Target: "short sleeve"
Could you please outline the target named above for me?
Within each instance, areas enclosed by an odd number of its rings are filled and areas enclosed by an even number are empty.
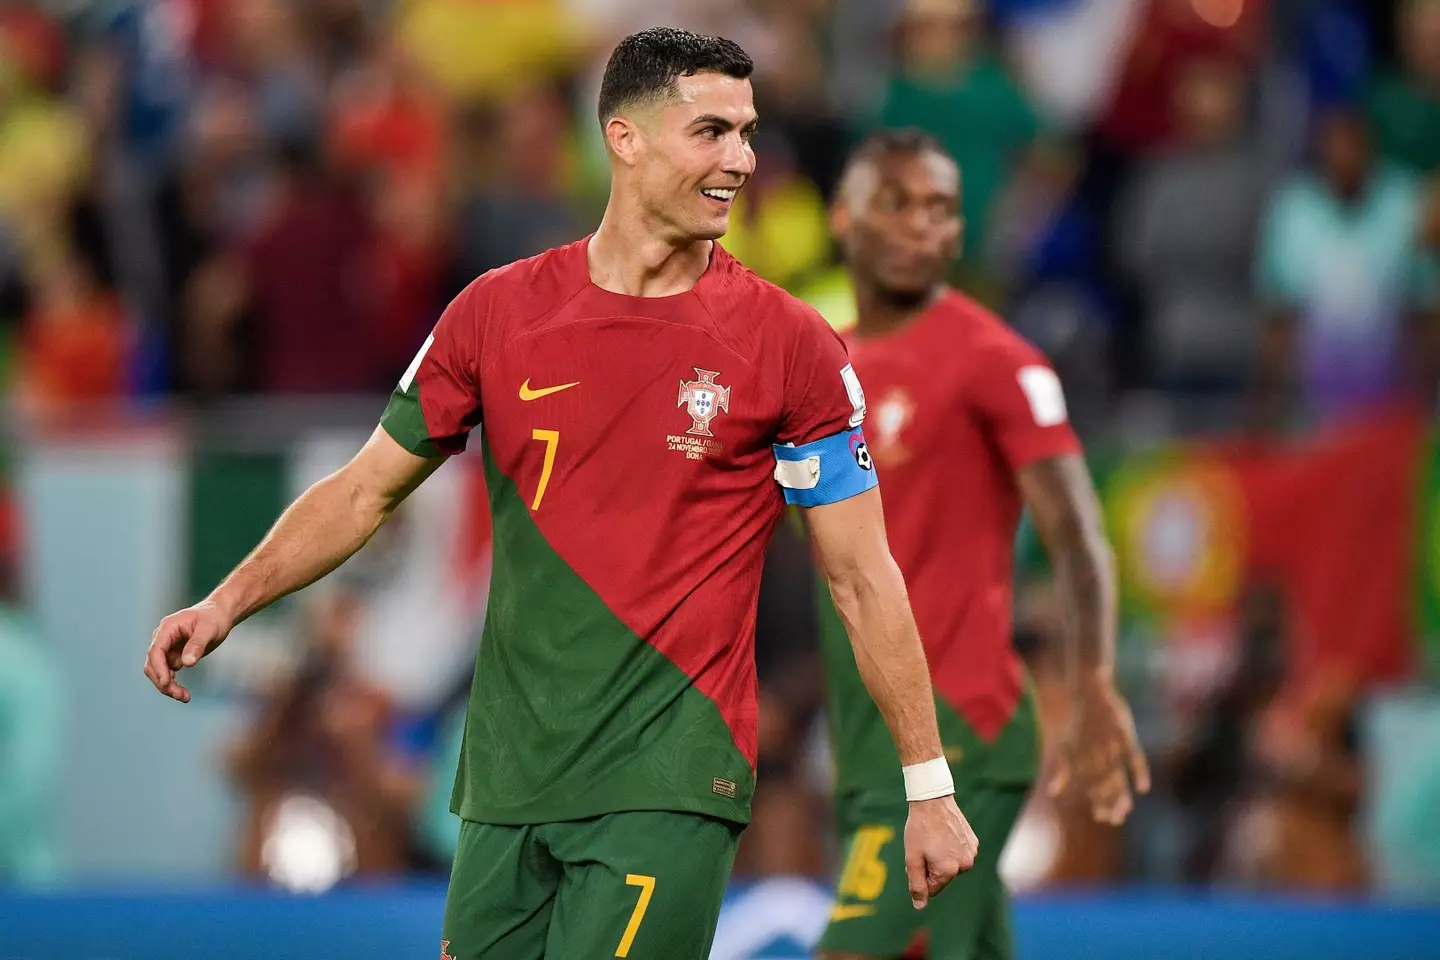
[[[774,450],[776,461],[775,477],[789,504],[810,507],[839,502],[877,486],[875,471],[861,429],[866,410],[863,390],[839,337],[814,310],[796,304],[804,312],[786,369],[782,402],[783,413]]]
[[[428,457],[460,453],[465,447],[469,434],[481,421],[481,399],[479,377],[479,347],[487,313],[480,278],[464,290],[448,305],[432,333],[428,336],[394,390],[380,423],[401,446],[418,456]]]
[[[982,360],[979,373],[971,382],[970,400],[1011,470],[1018,471],[1041,460],[1080,452],[1080,446],[1069,421],[1065,397],[1059,377],[1040,352],[1021,340],[1004,346]]]
[[[838,334],[812,309],[797,303],[795,308],[804,312],[796,339],[791,350],[783,387],[782,407],[783,413],[778,436],[780,443],[802,445],[861,425],[865,415],[865,401],[860,382],[849,362],[845,348]]]

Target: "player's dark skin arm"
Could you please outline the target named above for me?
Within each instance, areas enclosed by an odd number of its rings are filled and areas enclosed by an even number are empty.
[[[845,501],[807,509],[807,521],[820,565],[839,614],[850,636],[861,677],[890,729],[903,766],[943,757],[928,666],[900,571],[888,548],[879,489],[872,489]],[[911,803],[906,830],[906,862],[913,903],[919,909],[954,876],[972,867],[979,842],[950,796]]]
[[[407,451],[380,427],[346,467],[312,485],[286,510],[255,550],[202,602],[164,618],[152,636],[144,672],[159,691],[181,702],[190,701],[190,692],[175,679],[180,669],[191,666],[221,644],[235,625],[283,597],[324,577],[360,549],[389,517],[397,506],[444,461],[444,457],[422,458]]]
[[[1017,472],[1017,483],[1026,506],[1048,550],[1067,625],[1067,670],[1073,701],[1071,725],[1064,738],[1058,766],[1049,788],[1052,796],[1064,791],[1072,780],[1082,789],[1097,822],[1121,825],[1133,807],[1132,787],[1141,794],[1149,791],[1150,777],[1147,761],[1139,745],[1130,711],[1114,686],[1116,616],[1116,582],[1113,554],[1104,532],[1101,509],[1083,456],[1075,454],[1041,460]]]

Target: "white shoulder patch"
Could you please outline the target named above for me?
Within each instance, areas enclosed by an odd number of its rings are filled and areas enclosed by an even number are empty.
[[[1027,398],[1033,419],[1038,426],[1045,427],[1055,426],[1066,422],[1068,413],[1061,383],[1054,371],[1044,366],[1033,365],[1021,368],[1017,374],[1017,382]]]
[[[422,362],[434,342],[434,333],[432,332],[426,339],[402,377],[399,383],[401,393],[408,392]]]
[[[848,422],[851,428],[861,425],[866,415],[866,402],[860,381],[851,364],[846,364],[841,371],[841,375],[844,382],[848,397],[852,405],[852,414]]]

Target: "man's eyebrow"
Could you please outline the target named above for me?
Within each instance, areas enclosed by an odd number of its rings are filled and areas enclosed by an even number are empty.
[[[735,129],[738,125],[733,121],[727,118],[712,114],[706,114],[695,118],[692,122],[691,126],[700,124],[717,126],[726,131]],[[754,128],[758,122],[758,116],[744,124],[744,128]]]

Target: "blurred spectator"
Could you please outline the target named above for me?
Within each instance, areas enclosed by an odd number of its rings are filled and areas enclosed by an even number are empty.
[[[1162,768],[1185,818],[1182,833],[1185,847],[1181,855],[1181,877],[1185,882],[1208,883],[1217,879],[1226,834],[1235,811],[1233,806],[1246,786],[1246,748],[1263,712],[1278,695],[1285,677],[1283,611],[1278,593],[1258,585],[1242,600],[1238,629],[1241,649],[1228,679],[1196,713],[1196,718]]]
[[[86,39],[100,44],[119,61],[120,142],[138,170],[156,174],[164,171],[173,158],[173,150],[184,127],[191,96],[196,89],[197,66],[193,53],[196,21],[194,0],[116,0],[110,3],[89,5],[85,11]]]
[[[387,375],[391,359],[377,354],[382,342],[375,329],[375,283],[371,259],[375,248],[374,225],[357,191],[331,174],[324,158],[308,143],[286,147],[282,177],[275,205],[254,239],[247,244],[240,267],[253,323],[257,387],[265,392],[298,394],[382,391],[390,382]],[[235,303],[225,303],[236,322]]]
[[[46,412],[75,402],[108,400],[124,394],[133,335],[113,292],[99,288],[91,266],[71,254],[41,268],[36,276],[31,308],[22,329],[16,367],[17,400],[30,411]]]
[[[437,188],[446,165],[446,134],[443,104],[433,93],[408,56],[397,44],[379,41],[362,64],[350,71],[337,83],[333,107],[332,149],[338,170],[357,171],[370,178],[413,179],[432,189]]]
[[[0,511],[0,625],[0,887],[44,884],[58,878],[59,858],[53,813],[56,804],[60,769],[66,755],[62,742],[63,705],[60,673],[32,618],[18,607],[18,542],[15,534],[16,508],[7,490]]]
[[[39,5],[18,0],[0,0],[0,54],[15,65],[16,69],[38,87],[54,93],[57,89],[66,65],[67,45],[65,34],[60,24]]]
[[[1261,359],[1266,384],[1295,384],[1306,407],[1319,414],[1334,412],[1392,395],[1399,386],[1399,358],[1407,323],[1433,304],[1437,295],[1434,261],[1417,250],[1423,195],[1420,185],[1411,176],[1375,158],[1365,118],[1347,107],[1325,113],[1317,125],[1318,170],[1293,176],[1274,197],[1266,219],[1257,264],[1260,293],[1271,312]]]
[[[1368,874],[1356,827],[1361,787],[1355,728],[1356,688],[1342,679],[1333,677],[1307,691],[1302,698],[1279,699],[1261,714],[1245,739],[1250,787],[1234,818],[1223,852],[1221,878],[1259,888],[1353,893],[1363,889]]]
[[[1006,23],[1007,40],[1026,88],[1046,112],[1066,124],[1089,125],[1100,111],[1108,106],[1109,95],[1125,62],[1124,54],[1132,33],[1149,0],[1049,0],[1045,2],[995,3],[997,16],[1004,7],[1017,7]]]
[[[266,699],[251,733],[231,751],[230,768],[247,797],[247,812],[239,853],[242,872],[294,889],[318,891],[354,875],[393,874],[405,870],[413,858],[411,815],[421,784],[388,743],[391,708],[384,696],[357,676],[352,660],[355,625],[362,606],[359,597],[343,592],[322,596],[309,612],[310,646],[303,664]]]
[[[0,56],[0,230],[15,237],[27,272],[59,258],[69,243],[64,231],[65,215],[87,170],[89,139],[81,117],[70,105],[50,97],[19,69],[19,62]]]
[[[567,105],[553,86],[538,86],[522,92],[496,108],[475,104],[461,112],[457,128],[457,191],[455,274],[450,284],[452,294],[486,271],[572,240],[588,228],[576,212],[567,190],[573,160],[566,148],[571,137]]]
[[[306,46],[294,5],[284,0],[245,0],[225,5],[228,73],[246,87],[261,135],[271,143],[290,143],[312,138],[322,123],[324,88],[317,60]]]
[[[1012,80],[986,43],[978,0],[909,0],[897,27],[898,69],[890,82],[878,120],[883,126],[915,126],[933,133],[955,157],[963,173],[962,209],[967,250],[983,250],[987,244],[990,209],[1006,180],[1008,166],[1040,132],[1040,121],[1025,94]]]
[[[1373,121],[1378,149],[1386,157],[1422,173],[1440,170],[1440,0],[1404,0],[1397,23],[1397,40],[1401,55],[1400,70],[1378,78],[1370,92],[1368,107]]]
[[[570,15],[563,0],[491,0],[479,4],[462,0],[408,0],[400,6],[396,29],[399,40],[427,73],[458,99],[469,100],[481,95],[503,99],[517,91],[570,73],[584,42],[578,24]]]
[[[1176,87],[1183,69],[1197,59],[1208,58],[1230,61],[1247,70],[1253,66],[1260,51],[1261,29],[1267,4],[1264,0],[1150,0],[1131,36],[1128,52],[1122,55],[1123,66],[1109,107],[1098,129],[1111,148],[1144,153],[1168,144],[1175,130],[1177,98]]]
[[[1022,162],[994,208],[989,249],[971,251],[970,256],[983,260],[1007,296],[1006,319],[1046,354],[1063,379],[1070,419],[1082,432],[1108,414],[1108,398],[1113,385],[1108,357],[1114,330],[1114,300],[1105,281],[1101,229],[1093,200],[1082,189],[1085,159],[1078,147],[1054,141],[1037,145]]]
[[[241,388],[252,364],[248,349],[240,343],[241,325],[236,321],[243,305],[243,279],[235,265],[216,259],[220,252],[238,246],[253,233],[273,198],[276,175],[242,85],[215,81],[198,101],[190,119],[177,168],[161,183],[155,203],[169,309],[165,315],[170,339],[170,383],[178,393],[223,393]]]
[[[830,262],[831,244],[827,209],[819,188],[796,167],[796,158],[784,138],[756,135],[757,170],[735,203],[723,245],[749,268],[769,281],[791,289]]]
[[[1187,397],[1237,393],[1249,383],[1255,353],[1257,326],[1252,297],[1251,268],[1261,212],[1269,184],[1263,157],[1247,135],[1246,77],[1232,62],[1201,59],[1177,69],[1175,144],[1140,167],[1119,203],[1113,236],[1118,260],[1138,296],[1142,310],[1143,368],[1148,383]]]

